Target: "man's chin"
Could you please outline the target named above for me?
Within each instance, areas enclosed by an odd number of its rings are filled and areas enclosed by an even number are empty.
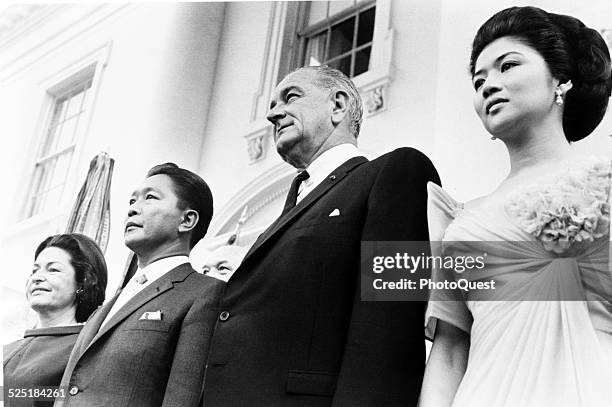
[[[124,236],[124,242],[126,247],[135,252],[137,252],[139,247],[143,247],[142,246],[147,243],[143,241],[143,239],[136,236],[131,235],[127,232]]]

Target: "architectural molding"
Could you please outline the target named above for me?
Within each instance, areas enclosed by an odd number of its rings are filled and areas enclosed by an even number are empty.
[[[245,206],[248,206],[244,230],[245,231],[258,225],[250,225],[249,221],[258,213],[273,202],[284,197],[288,190],[291,180],[295,175],[295,169],[286,163],[282,162],[277,164],[267,171],[259,175],[257,179],[250,183],[230,199],[218,213],[212,221],[209,230],[209,235],[214,239],[231,234],[240,217]]]
[[[388,30],[383,42],[376,44],[385,51],[379,53],[380,60],[372,60],[372,66],[370,70],[354,78],[354,81],[362,96],[364,104],[366,117],[382,112],[387,108],[386,102],[387,90],[389,84],[392,80],[392,72],[391,51],[394,33],[392,29]]]
[[[386,106],[385,103],[385,86],[381,85],[374,88],[367,92],[363,97],[364,102],[364,106],[366,109],[366,115],[369,116],[384,110]]]
[[[274,80],[278,77],[279,60],[281,56],[287,11],[287,2],[270,2],[270,12],[263,55],[263,60],[260,75],[258,87],[253,96],[253,102],[249,121],[253,122],[265,117],[268,108],[268,104],[272,90],[276,84]]]
[[[271,138],[272,128],[269,123],[261,123],[260,121],[259,126],[254,126],[254,130],[253,130],[244,136],[247,143],[247,151],[250,164],[263,160],[266,156],[267,148],[269,144],[268,139]]]
[[[392,63],[393,53],[394,31],[391,26],[391,0],[377,0],[376,7],[375,25],[372,44],[372,51],[369,70],[357,76],[353,79],[362,96],[364,104],[366,117],[382,112],[387,109],[386,100],[388,84],[392,81]]]
[[[52,14],[60,10],[65,6],[37,4],[14,4],[9,6],[0,13],[0,48],[6,43],[25,34],[29,30],[36,27],[42,21],[47,18]]]
[[[30,67],[43,60],[49,55],[59,51],[63,47],[69,44],[77,38],[121,13],[140,5],[133,3],[118,4],[114,3],[102,4],[90,5],[79,12],[75,12],[71,15],[67,16],[61,24],[56,23],[57,18],[50,19],[51,14],[58,15],[61,11],[66,13],[79,6],[71,5],[51,5],[44,9],[45,14],[36,18],[38,22],[34,25],[28,22],[27,27],[11,36],[10,40],[0,43],[0,48],[6,48],[10,59],[0,61],[0,83],[4,82],[25,71]],[[34,40],[25,39],[29,32],[35,30],[41,30],[47,22],[50,26],[53,22],[56,26],[44,27],[48,32]],[[10,47],[18,47],[11,53]],[[9,44],[17,42],[21,44]]]

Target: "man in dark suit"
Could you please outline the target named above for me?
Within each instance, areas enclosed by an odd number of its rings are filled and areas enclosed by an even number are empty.
[[[124,231],[125,243],[137,256],[139,268],[120,293],[94,313],[81,331],[71,355],[61,383],[67,389],[66,400],[56,400],[56,406],[116,407],[123,406],[168,406],[185,407],[199,405],[206,359],[215,318],[218,314],[216,306],[223,284],[218,280],[198,274],[191,267],[188,261],[189,252],[196,242],[205,235],[212,216],[212,195],[206,184],[199,176],[168,162],[152,168],[143,183],[132,193]]]
[[[425,304],[417,302],[362,302],[359,289],[360,245],[361,241],[428,241],[426,210],[426,185],[428,181],[440,182],[435,169],[425,155],[413,149],[401,148],[370,162],[359,154],[356,145],[362,114],[361,100],[352,82],[342,72],[326,67],[307,67],[289,74],[275,89],[267,119],[275,125],[275,140],[278,153],[300,172],[292,184],[283,213],[257,240],[229,281],[220,303],[220,312],[213,336],[203,394],[204,406],[387,406],[416,405],[425,364],[423,319]]]

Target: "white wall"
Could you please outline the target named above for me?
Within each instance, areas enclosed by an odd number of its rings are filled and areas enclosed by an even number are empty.
[[[250,118],[255,94],[259,88],[263,67],[268,26],[272,6],[270,2],[233,2],[227,4],[224,24],[218,59],[217,70],[206,132],[199,169],[199,173],[210,185],[215,199],[215,214],[235,194],[254,180],[259,175],[282,161],[275,152],[273,148],[269,148],[265,159],[249,165],[246,141],[244,137],[249,131],[251,122]]]
[[[405,0],[392,2],[390,27],[394,33],[392,52],[391,82],[388,86],[386,110],[365,119],[359,141],[360,147],[376,156],[402,146],[410,146],[420,150],[429,156],[433,154],[433,136],[436,118],[436,95],[437,81],[440,67],[437,58],[441,18],[441,0]]]

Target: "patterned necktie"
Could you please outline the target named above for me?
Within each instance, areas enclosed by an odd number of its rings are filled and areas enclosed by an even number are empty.
[[[297,175],[293,180],[291,184],[281,216],[285,215],[288,212],[294,207],[296,206],[297,198],[300,184],[310,176],[306,170],[304,170]]]

